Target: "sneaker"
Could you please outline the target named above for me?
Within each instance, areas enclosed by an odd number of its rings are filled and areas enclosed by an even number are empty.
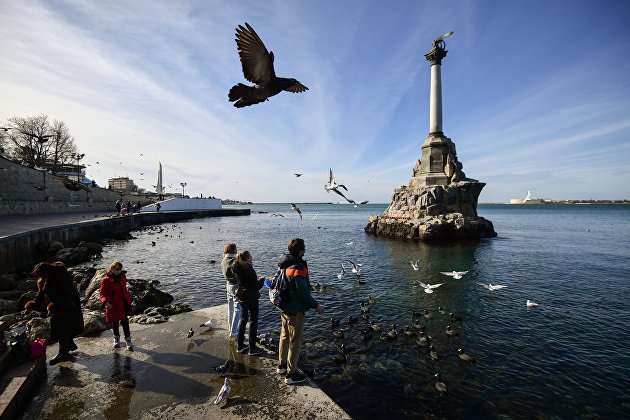
[[[307,377],[305,375],[298,371],[297,371],[292,374],[288,375],[287,376],[284,380],[285,384],[292,385],[300,383],[306,381]]]
[[[120,341],[120,337],[118,336],[114,336],[114,342],[113,346],[116,350],[117,349],[121,347]]]
[[[286,364],[282,364],[277,366],[276,372],[281,375],[286,375],[287,371],[287,366]]]
[[[264,351],[263,349],[259,347],[256,347],[252,349],[248,352],[249,356],[256,356],[260,355],[264,353]]]
[[[127,348],[129,351],[133,351],[134,349],[133,342],[132,344],[131,337],[125,337],[126,344]]]
[[[249,348],[249,346],[242,346],[244,347],[240,347],[237,349],[237,353],[243,354],[247,352],[248,352]]]

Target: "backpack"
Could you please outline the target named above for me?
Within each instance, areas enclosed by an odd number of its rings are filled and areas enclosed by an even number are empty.
[[[290,300],[291,296],[287,281],[285,270],[279,268],[276,274],[273,278],[271,282],[271,286],[269,289],[269,296],[271,303],[275,306],[279,307],[286,306]]]

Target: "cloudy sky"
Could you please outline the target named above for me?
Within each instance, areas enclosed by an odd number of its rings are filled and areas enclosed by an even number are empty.
[[[451,30],[456,33],[446,40],[448,55],[442,65],[444,132],[454,141],[466,175],[487,183],[480,202],[504,202],[532,191],[534,197],[566,199],[630,198],[630,2],[621,0],[435,1],[315,0],[293,1],[26,1],[0,0],[0,125],[11,117],[44,114],[67,123],[85,160],[88,175],[104,186],[112,176],[130,176],[142,187],[152,189],[160,160],[164,166],[164,181],[174,189],[186,181],[186,193],[264,202],[291,201],[338,201],[323,189],[330,166],[340,182],[348,185],[352,199],[388,203],[394,188],[407,183],[429,129],[430,64],[423,58],[435,37]],[[274,56],[277,75],[296,78],[310,89],[303,94],[282,93],[261,104],[237,110],[226,98],[230,86],[244,81],[234,39],[236,25],[250,22]]]

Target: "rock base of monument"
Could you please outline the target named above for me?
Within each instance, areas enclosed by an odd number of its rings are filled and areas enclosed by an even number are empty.
[[[382,236],[430,241],[473,239],[487,238],[497,236],[491,221],[481,217],[468,217],[458,213],[450,213],[445,215],[427,216],[420,219],[408,219],[384,215],[371,217],[369,222],[365,229],[366,233]]]
[[[464,181],[455,182],[445,185],[418,186],[413,182],[394,191],[391,203],[382,215],[371,217],[365,231],[371,234],[401,238],[425,240],[453,240],[486,238],[497,236],[491,221],[478,216],[476,210],[478,197],[485,184],[478,181],[468,179]]]

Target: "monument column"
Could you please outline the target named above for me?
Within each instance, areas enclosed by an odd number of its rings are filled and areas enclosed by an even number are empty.
[[[426,57],[432,62],[431,71],[430,109],[430,134],[442,134],[442,99],[441,76],[441,58],[446,57],[446,51],[442,49],[444,55],[437,60]]]

